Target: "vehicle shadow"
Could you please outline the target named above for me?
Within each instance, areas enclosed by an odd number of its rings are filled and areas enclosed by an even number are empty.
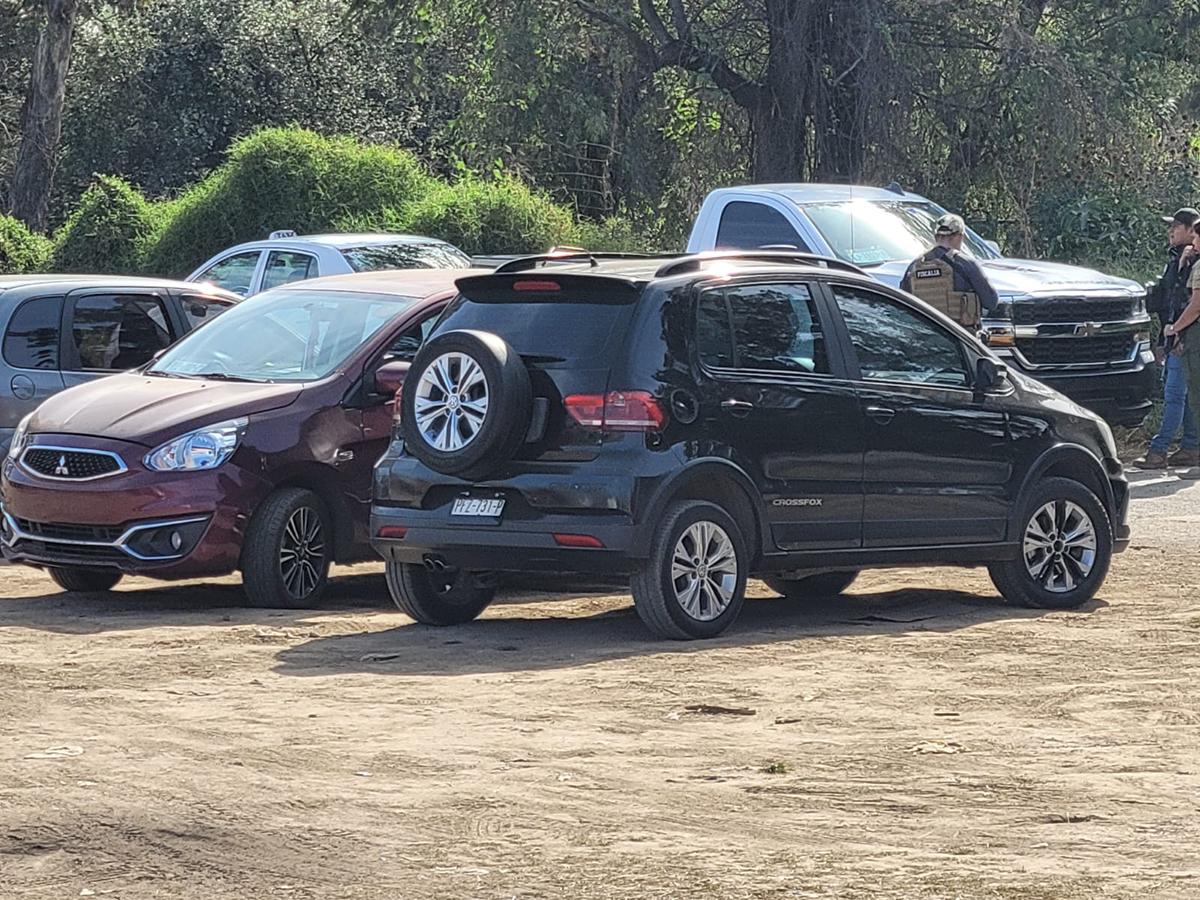
[[[1047,611],[1010,607],[997,598],[955,591],[908,589],[855,595],[812,604],[797,604],[778,597],[748,599],[737,623],[726,633],[710,641],[680,642],[654,639],[630,606],[589,615],[555,615],[552,606],[532,617],[486,612],[480,620],[456,627],[437,628],[408,623],[388,630],[323,636],[278,652],[276,672],[302,677],[361,672],[407,676],[450,676],[568,668],[616,659],[663,653],[691,653],[780,642],[809,637],[848,635],[902,635],[920,631],[951,632],[992,621],[1031,619],[1045,615]],[[1108,605],[1096,599],[1073,614],[1086,615]]]
[[[241,585],[233,582],[201,582],[159,583],[149,587],[119,588],[107,594],[89,595],[63,592],[37,593],[26,597],[0,597],[0,628],[14,626],[67,634],[92,634],[148,628],[191,627],[207,624],[263,624],[284,627],[348,613],[398,613],[389,596],[382,571],[350,574],[334,573],[319,609],[279,609],[247,607]],[[567,579],[519,577],[506,582],[504,594],[496,600],[496,605],[543,600],[558,600],[627,592],[627,582],[583,582]]]

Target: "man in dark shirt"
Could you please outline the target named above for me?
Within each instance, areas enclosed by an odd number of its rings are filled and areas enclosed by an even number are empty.
[[[935,228],[935,247],[912,262],[900,283],[901,289],[913,294],[969,329],[978,329],[982,312],[994,310],[998,304],[998,297],[979,265],[973,258],[961,252],[965,237],[965,223],[961,217],[953,214],[945,214],[937,220]]]
[[[1190,295],[1188,283],[1196,256],[1192,248],[1193,228],[1200,219],[1200,212],[1192,208],[1182,208],[1172,216],[1163,218],[1166,224],[1169,246],[1167,263],[1159,280],[1147,287],[1147,310],[1158,316],[1163,331],[1155,354],[1164,367],[1164,401],[1161,426],[1150,442],[1146,454],[1133,463],[1139,468],[1154,469],[1200,466],[1200,423],[1188,402],[1188,389],[1178,338],[1166,334],[1167,326],[1176,321],[1187,305]],[[1168,457],[1170,444],[1180,434],[1180,449]]]

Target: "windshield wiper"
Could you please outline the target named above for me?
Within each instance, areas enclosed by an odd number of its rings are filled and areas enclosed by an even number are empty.
[[[207,372],[205,373],[190,373],[182,377],[203,380],[212,380],[236,382],[261,383],[266,383],[266,380],[234,375],[226,372]]]

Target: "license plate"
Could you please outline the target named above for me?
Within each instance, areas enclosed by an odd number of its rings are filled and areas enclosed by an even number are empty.
[[[493,518],[501,517],[505,504],[505,499],[459,498],[454,501],[451,514],[455,516]]]

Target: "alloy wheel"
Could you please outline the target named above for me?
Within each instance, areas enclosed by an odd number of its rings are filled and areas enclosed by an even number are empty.
[[[288,520],[283,532],[279,555],[281,573],[286,590],[294,599],[304,599],[316,589],[321,581],[325,560],[325,547],[321,517],[315,509],[305,506],[295,510]]]
[[[699,521],[690,526],[679,539],[673,552],[671,578],[676,600],[687,615],[698,621],[710,621],[718,617],[726,610],[733,599],[738,581],[738,566],[735,548],[728,534],[718,525],[709,521]]]
[[[1027,572],[1045,591],[1058,594],[1071,592],[1088,578],[1096,562],[1097,537],[1093,521],[1082,508],[1071,501],[1057,500],[1045,504],[1032,516],[1025,530],[1023,552]]]
[[[416,389],[414,407],[416,422],[422,438],[429,446],[444,452],[456,452],[470,444],[478,435],[484,423],[489,405],[489,387],[483,370],[471,356],[460,352],[449,352],[434,359],[421,373]]]

